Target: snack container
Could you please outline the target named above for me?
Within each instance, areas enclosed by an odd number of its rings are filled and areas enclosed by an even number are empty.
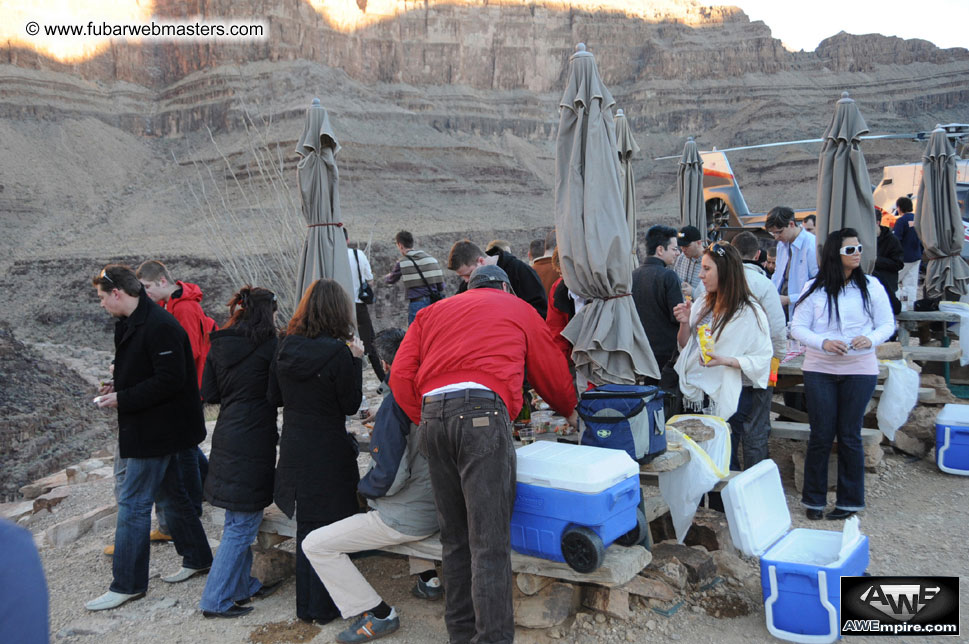
[[[517,494],[511,522],[511,545],[515,552],[566,563],[581,572],[591,572],[601,565],[605,549],[618,539],[638,528],[639,480],[639,467],[624,451],[546,441],[540,441],[517,449]]]
[[[702,324],[697,327],[698,339],[701,355],[705,363],[709,362],[714,351],[714,340],[712,336],[712,332],[708,324]]]
[[[869,563],[869,541],[857,529],[857,518],[848,519],[844,532],[807,529],[790,530],[791,520],[776,464],[770,460],[764,460],[731,480],[721,492],[732,540],[741,551],[760,560],[761,580],[767,630],[779,639],[810,644],[832,643],[840,637],[840,577],[863,575]]]

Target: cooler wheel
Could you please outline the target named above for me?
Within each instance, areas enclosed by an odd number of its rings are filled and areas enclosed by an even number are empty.
[[[631,530],[617,539],[616,543],[623,546],[631,546],[639,544],[646,535],[646,530],[648,530],[648,525],[644,514],[641,509],[637,509],[637,525]]]
[[[601,538],[590,528],[583,526],[573,526],[565,531],[561,540],[561,547],[563,556],[567,564],[576,571],[582,573],[591,573],[602,565],[605,555],[605,549]]]

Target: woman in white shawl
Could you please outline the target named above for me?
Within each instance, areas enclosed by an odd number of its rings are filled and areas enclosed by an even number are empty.
[[[680,325],[677,337],[680,354],[675,366],[686,408],[701,411],[705,394],[710,398],[713,414],[727,420],[736,412],[743,385],[765,388],[769,378],[772,347],[766,315],[753,298],[748,288],[740,255],[735,248],[724,244],[713,244],[705,250],[701,260],[700,278],[705,288],[705,294],[693,305],[688,301],[675,306],[674,313]],[[710,360],[703,362],[696,329],[706,323],[712,334],[714,345]]]

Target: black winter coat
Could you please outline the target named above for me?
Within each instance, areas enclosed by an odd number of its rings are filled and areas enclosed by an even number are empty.
[[[503,269],[509,277],[509,281],[516,296],[530,304],[543,319],[547,317],[548,295],[542,282],[535,270],[525,262],[497,247],[493,248],[486,252],[490,256],[498,256],[497,266]],[[467,282],[461,280],[456,293],[464,293],[467,289]]]
[[[115,326],[115,343],[114,384],[118,402],[119,448],[121,458],[147,458],[167,455],[196,446],[205,438],[205,427],[191,345],[185,331],[173,316],[150,300],[142,289],[137,307],[130,317],[118,321]]]
[[[345,431],[346,417],[358,411],[362,396],[362,360],[354,358],[343,341],[328,337],[309,338],[291,334],[282,339],[270,370],[268,397],[272,404],[283,406],[283,429],[280,442],[280,455],[276,470],[274,499],[278,507],[291,519],[296,512],[297,521],[329,523],[349,516],[357,511],[356,490],[359,478],[356,441]]]
[[[888,295],[893,313],[898,314],[901,309],[901,304],[896,295],[898,288],[898,273],[904,266],[903,260],[904,254],[901,244],[888,227],[880,226],[877,241],[877,253],[876,262],[873,274],[883,285]]]
[[[205,402],[221,404],[219,415],[213,434],[209,466],[204,489],[205,498],[214,506],[238,512],[254,512],[262,510],[273,502],[273,486],[278,434],[275,407],[266,398],[270,366],[277,346],[277,337],[272,337],[257,345],[240,332],[230,328],[210,333],[211,347],[207,357],[203,375],[202,396]]]

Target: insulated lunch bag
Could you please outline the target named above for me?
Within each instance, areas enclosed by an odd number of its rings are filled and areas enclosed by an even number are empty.
[[[665,418],[663,402],[664,393],[659,387],[632,385],[606,384],[583,393],[577,408],[578,414],[583,423],[579,444],[624,450],[635,460],[644,465],[666,451]]]

